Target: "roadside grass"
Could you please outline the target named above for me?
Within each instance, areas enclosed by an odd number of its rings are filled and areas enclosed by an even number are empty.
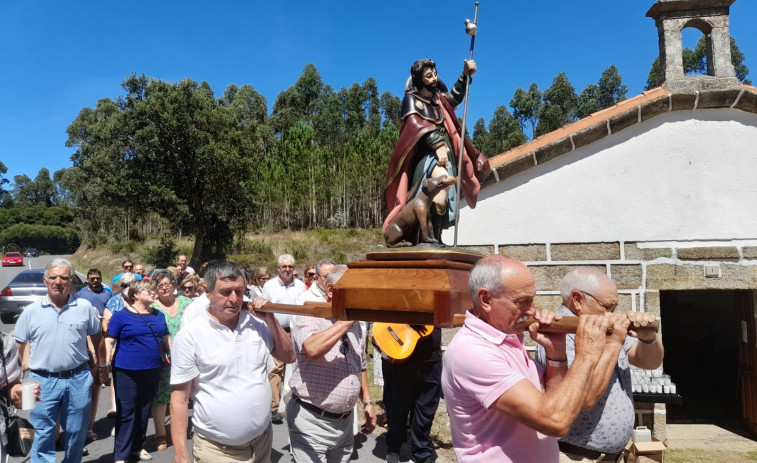
[[[365,252],[383,245],[383,237],[379,229],[364,230],[352,229],[316,229],[301,231],[284,231],[263,230],[247,234],[242,238],[237,238],[231,246],[227,259],[250,269],[260,266],[268,266],[271,270],[275,269],[277,256],[285,253],[294,255],[301,273],[306,264],[313,264],[322,258],[331,258],[341,263],[364,259]],[[156,265],[149,261],[151,248],[157,246],[160,241],[159,237],[149,237],[142,241],[114,242],[95,247],[85,244],[77,250],[72,259],[77,270],[84,273],[91,268],[97,268],[101,271],[106,282],[121,272],[121,262],[127,258],[144,265],[148,272]],[[191,256],[194,242],[191,237],[174,238],[176,254],[183,253]]]
[[[669,449],[664,452],[664,462],[669,463],[709,462],[749,463],[757,461],[757,451],[740,452],[724,450],[683,449]]]

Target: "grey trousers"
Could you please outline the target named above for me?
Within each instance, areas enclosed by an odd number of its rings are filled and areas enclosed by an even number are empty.
[[[320,416],[302,407],[296,400],[292,399],[287,404],[286,414],[289,431],[291,451],[295,463],[310,463],[314,462],[329,463],[346,463],[350,461],[354,445],[353,422],[355,415],[354,411],[342,419],[333,419]]]

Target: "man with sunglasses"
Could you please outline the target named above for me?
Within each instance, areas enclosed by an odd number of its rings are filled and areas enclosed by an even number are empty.
[[[94,425],[101,387],[107,382],[109,374],[105,360],[105,346],[101,341],[98,345],[89,346],[91,350],[97,350],[99,358],[103,360],[98,364],[94,363],[95,359],[90,358],[90,371],[93,378],[93,382],[91,390],[92,396],[92,411],[86,440],[89,442],[97,439],[98,437],[94,430]],[[87,285],[78,291],[74,296],[77,299],[84,299],[90,302],[93,307],[97,309],[100,319],[102,320],[106,306],[113,293],[102,285],[102,275],[99,269],[93,268],[88,270],[87,275]],[[92,343],[91,337],[88,337],[88,343]]]
[[[101,317],[108,301],[112,296],[112,291],[104,287],[102,283],[102,275],[99,269],[93,268],[88,270],[86,279],[87,285],[79,290],[75,295],[77,299],[82,298],[87,300],[97,309]]]
[[[629,311],[626,315],[631,323],[625,341],[620,349],[606,347],[595,370],[602,373],[593,377],[585,402],[585,408],[575,420],[568,434],[559,440],[560,462],[593,461],[619,461],[623,454],[623,450],[631,435],[634,423],[634,411],[631,378],[629,364],[645,369],[654,369],[661,365],[664,351],[655,329],[645,327],[656,318],[653,314]],[[557,314],[566,317],[585,315],[600,315],[614,312],[618,303],[617,287],[603,272],[588,268],[576,268],[566,275],[561,284],[562,305],[556,310]],[[575,357],[575,335],[566,335],[566,360],[570,367]],[[537,345],[536,359],[543,367],[546,363],[545,350]]]
[[[111,281],[111,287],[118,283],[118,282],[123,275],[127,273],[133,273],[137,280],[142,281],[143,276],[139,274],[134,272],[134,264],[132,260],[127,259],[122,262],[122,272],[115,276]]]
[[[354,445],[353,423],[356,418],[353,411],[358,399],[363,401],[365,416],[362,432],[370,434],[376,426],[376,416],[370,392],[366,369],[365,343],[359,323],[355,321],[337,321],[305,316],[294,316],[293,321],[293,338],[297,362],[290,384],[293,394],[286,410],[290,436],[291,452],[295,462],[311,462],[315,461],[350,462]],[[326,290],[326,302],[331,302],[333,287],[348,269],[345,265],[336,265],[331,269],[324,283]]]

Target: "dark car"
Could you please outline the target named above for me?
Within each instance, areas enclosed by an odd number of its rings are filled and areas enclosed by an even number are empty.
[[[24,254],[26,258],[27,257],[39,257],[39,253],[37,249],[35,248],[27,248]]]
[[[4,254],[2,258],[2,267],[11,266],[24,266],[24,256],[19,252],[9,251]]]
[[[17,315],[21,313],[26,306],[34,302],[38,301],[47,294],[47,288],[43,280],[44,270],[42,269],[24,270],[14,277],[8,285],[0,291],[0,320],[4,323],[12,323]],[[79,274],[75,273],[72,279],[72,283],[71,294],[73,294],[84,286],[83,279]]]

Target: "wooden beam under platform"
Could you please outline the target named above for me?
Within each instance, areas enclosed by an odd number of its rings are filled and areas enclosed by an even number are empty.
[[[455,314],[464,314],[472,305],[472,300],[468,292],[468,281],[470,270],[483,255],[458,249],[417,246],[412,248],[369,252],[364,260],[348,263],[348,270],[334,287],[332,304],[310,303],[304,306],[296,306],[268,303],[262,311],[306,315],[339,320],[359,320],[363,321],[434,325],[438,327],[455,327]]]

